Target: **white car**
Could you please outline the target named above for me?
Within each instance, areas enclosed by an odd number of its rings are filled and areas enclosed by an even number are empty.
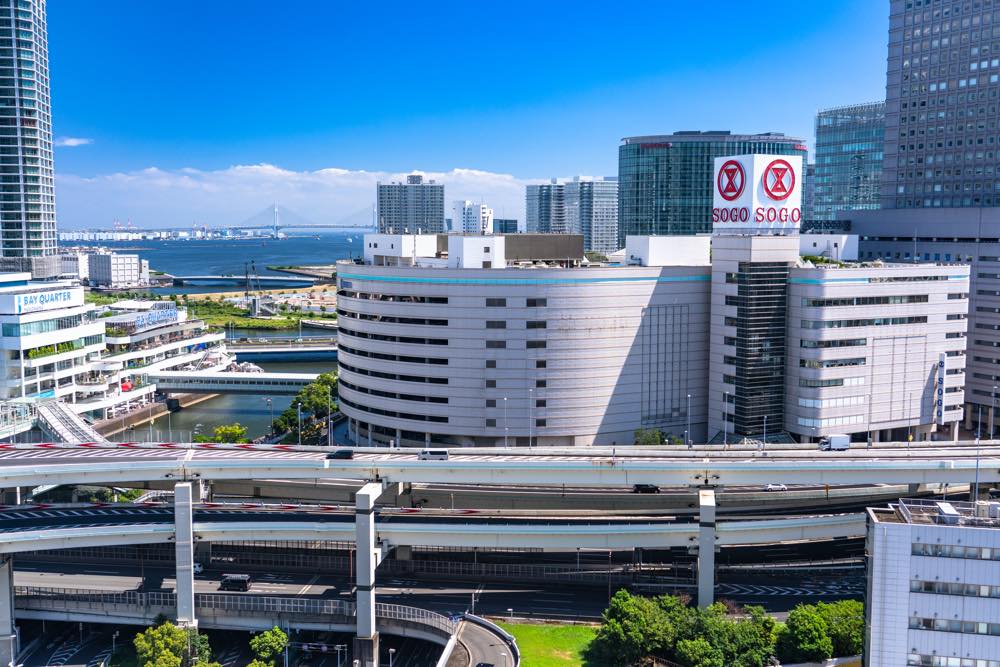
[[[786,491],[788,490],[786,484],[776,484],[772,483],[765,486],[765,491],[771,492]]]
[[[199,562],[194,562],[193,565],[193,574],[198,575],[196,574],[201,574],[203,571],[203,565]]]

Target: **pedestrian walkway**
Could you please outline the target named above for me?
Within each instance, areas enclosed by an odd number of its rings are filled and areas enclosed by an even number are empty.
[[[60,442],[79,443],[86,442],[105,443],[110,442],[99,433],[64,403],[57,401],[51,401],[37,406],[37,417],[39,425],[50,437]]]

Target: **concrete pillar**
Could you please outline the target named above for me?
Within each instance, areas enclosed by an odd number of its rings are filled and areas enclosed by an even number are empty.
[[[372,427],[371,423],[368,424],[367,435],[367,445],[368,447],[372,447]]]
[[[714,489],[701,489],[699,493],[699,527],[697,572],[698,606],[702,608],[709,606],[714,602],[714,578],[716,531],[716,501]]]
[[[176,581],[177,615],[177,624],[183,627],[197,627],[197,620],[195,614],[193,565],[194,557],[193,514],[192,506],[193,491],[191,482],[183,482],[175,485],[174,492]]]
[[[18,641],[17,630],[14,624],[14,591],[12,561],[11,557],[7,556],[0,559],[0,667],[7,667],[16,664],[16,659],[18,652]]]
[[[425,437],[424,441],[425,447],[430,447],[431,443],[431,434],[429,433],[425,433]]]
[[[378,667],[378,650],[379,640],[375,620],[375,570],[378,563],[376,554],[374,508],[376,501],[384,489],[379,482],[366,483],[357,493],[356,498],[356,607],[356,636],[354,640],[354,659],[359,662],[359,667]]]

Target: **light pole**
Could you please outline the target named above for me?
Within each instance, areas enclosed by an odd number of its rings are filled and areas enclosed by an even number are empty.
[[[301,402],[296,403],[297,411],[297,420],[298,426],[297,431],[298,439],[298,446],[302,446],[302,421],[301,406]]]
[[[691,395],[689,392],[687,395],[687,417],[686,446],[690,449],[692,445],[691,428]]]
[[[270,417],[269,432],[273,437],[274,433],[274,426],[273,405],[273,401],[271,397],[266,397],[262,400],[266,401],[270,411]]]
[[[728,449],[728,415],[729,397],[729,393],[727,390],[725,393],[725,402],[723,415],[724,427],[724,449]]]
[[[392,667],[393,663],[394,655],[396,653],[396,649],[392,648],[389,648],[389,667]]]
[[[504,447],[507,448],[509,447],[508,440],[508,433],[507,410],[507,396],[503,397],[504,415]]]
[[[762,451],[766,445],[767,427],[767,420],[768,416],[765,414],[763,418],[763,436],[760,449],[761,447]]]
[[[992,410],[990,416],[991,421],[990,428],[990,440],[992,441],[994,438],[994,431],[996,419],[996,410],[997,392],[998,388],[996,385],[993,387],[992,402]]]
[[[912,442],[912,392],[907,392],[907,411],[908,431],[908,435],[907,440],[909,449],[909,443]]]
[[[327,443],[328,447],[332,446],[332,389],[331,387],[327,394],[327,406],[328,410],[327,417],[327,435],[328,433]]]
[[[344,652],[346,653],[347,648],[347,644],[338,644],[333,647],[337,654],[337,667],[341,667],[341,653]]]

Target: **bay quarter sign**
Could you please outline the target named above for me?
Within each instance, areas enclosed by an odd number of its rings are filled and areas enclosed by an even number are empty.
[[[780,233],[796,230],[801,222],[801,179],[802,157],[795,155],[780,156],[754,154],[716,158],[712,215],[714,233],[743,234]]]

